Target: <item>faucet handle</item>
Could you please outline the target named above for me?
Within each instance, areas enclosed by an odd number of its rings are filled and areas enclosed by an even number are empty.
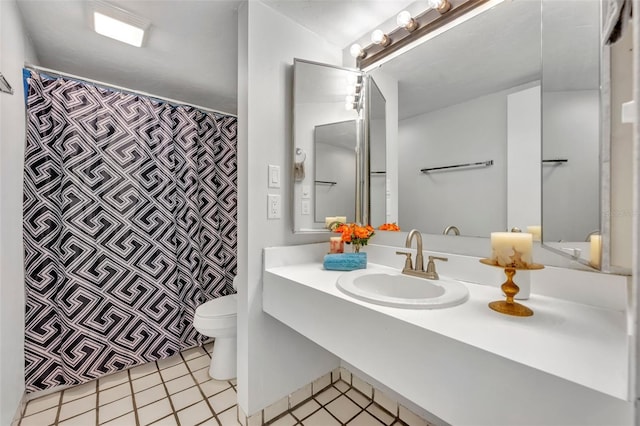
[[[396,251],[396,254],[399,255],[406,255],[406,259],[405,263],[404,270],[408,270],[413,269],[411,254],[412,256],[412,252]]]
[[[428,263],[427,267],[426,272],[432,274],[437,279],[439,278],[438,274],[437,274],[434,260],[447,261],[448,261],[448,258],[442,257],[432,256],[428,256]]]

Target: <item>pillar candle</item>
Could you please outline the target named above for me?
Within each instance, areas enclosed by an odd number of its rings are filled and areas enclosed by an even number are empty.
[[[533,241],[541,241],[541,226],[537,225],[535,226],[527,226],[527,232],[532,234]]]
[[[336,222],[336,217],[325,217],[325,228],[329,229],[331,224],[335,222]]]
[[[590,238],[590,264],[596,268],[600,268],[601,258],[601,235],[592,235]]]
[[[337,237],[331,237],[330,240],[330,253],[343,253],[344,251],[344,243],[341,236]]]
[[[532,262],[532,235],[529,233],[493,232],[491,235],[491,242],[492,252],[491,259],[498,265],[504,267],[527,268]]]

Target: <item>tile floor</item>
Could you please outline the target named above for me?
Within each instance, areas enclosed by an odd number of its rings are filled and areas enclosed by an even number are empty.
[[[175,425],[186,426],[207,425],[238,426],[236,380],[216,381],[209,378],[208,371],[212,342],[202,348],[193,348],[171,358],[139,366],[84,384],[34,399],[27,403],[19,426],[69,425],[84,426],[106,425],[113,426]],[[345,425],[354,426],[377,425],[406,425],[398,417],[391,414],[343,381],[336,381],[320,392],[267,423],[274,426],[322,426]]]

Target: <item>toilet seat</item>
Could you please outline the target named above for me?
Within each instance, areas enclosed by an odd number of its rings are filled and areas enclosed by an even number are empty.
[[[195,314],[203,318],[216,318],[228,316],[237,316],[237,294],[231,294],[231,295],[219,297],[209,301],[197,307]]]

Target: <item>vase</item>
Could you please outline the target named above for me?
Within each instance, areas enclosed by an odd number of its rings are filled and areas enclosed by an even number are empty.
[[[360,253],[360,248],[361,248],[360,244],[353,244],[353,248],[352,249],[353,253]]]

